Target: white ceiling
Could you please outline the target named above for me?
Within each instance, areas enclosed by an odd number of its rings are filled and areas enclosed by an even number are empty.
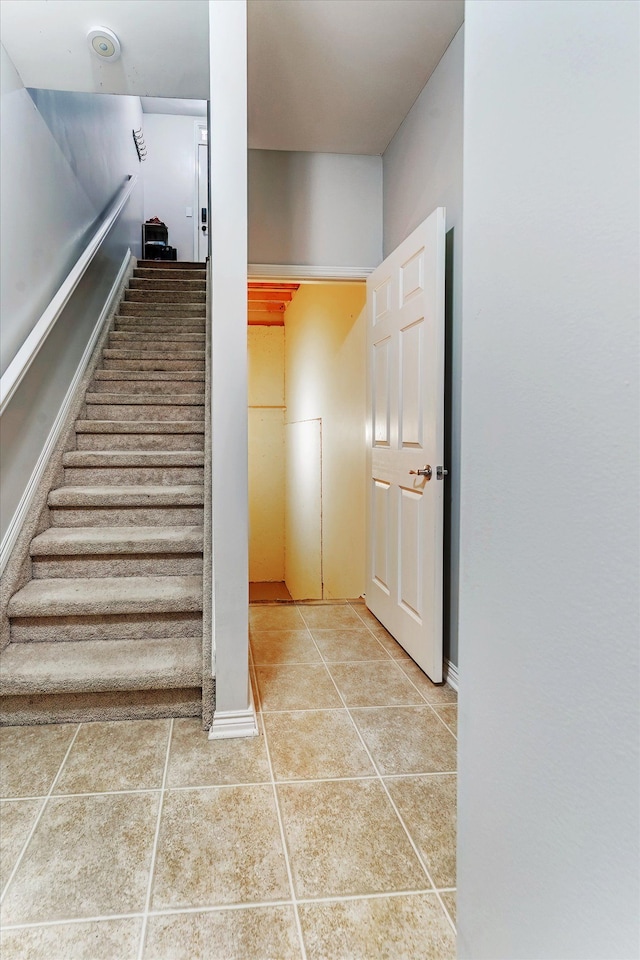
[[[249,104],[249,146],[266,149],[373,154],[382,154],[463,21],[464,0],[248,0]],[[200,100],[208,97],[208,0],[2,0],[0,7],[2,41],[26,87],[87,92],[129,94],[141,97]],[[122,58],[113,64],[101,62],[90,50],[85,35],[96,26],[110,27],[122,43]],[[182,108],[165,106],[161,112],[183,112]],[[158,112],[153,104],[146,104],[145,112]]]
[[[374,154],[382,154],[464,20],[464,0],[249,0],[248,32],[249,82],[249,146],[266,149]]]
[[[57,0],[4,0],[0,5],[2,42],[26,87],[86,92],[127,94],[143,96],[207,99],[209,94],[208,4],[207,0]],[[101,62],[91,51],[86,36],[95,26],[106,26],[116,33],[122,44],[122,57],[114,63]]]

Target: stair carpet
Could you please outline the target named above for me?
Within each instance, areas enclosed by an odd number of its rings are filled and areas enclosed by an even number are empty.
[[[201,263],[138,261],[103,350],[102,360],[85,395],[84,415],[75,423],[76,449],[63,454],[64,484],[48,494],[50,527],[33,539],[30,547],[32,579],[9,600],[10,643],[0,655],[0,702],[3,724],[202,715],[202,594],[206,271]]]

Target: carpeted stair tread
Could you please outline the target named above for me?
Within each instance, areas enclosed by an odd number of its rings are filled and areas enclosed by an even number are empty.
[[[206,269],[206,265],[202,262],[186,261],[167,261],[140,259],[137,262],[137,268],[164,270],[200,270],[204,273]]]
[[[204,289],[195,289],[191,288],[181,289],[174,285],[168,290],[158,290],[156,285],[152,283],[152,287],[143,289],[130,288],[125,291],[125,302],[158,303],[205,303],[206,293]]]
[[[180,688],[202,685],[202,651],[199,637],[126,640],[90,640],[61,642],[11,643],[0,655],[0,695],[8,695]]]
[[[192,381],[205,382],[205,372],[200,370],[192,371],[164,371],[96,370],[94,374],[94,380],[113,381],[166,381],[166,383]]]
[[[135,467],[140,466],[204,466],[204,453],[199,451],[177,451],[171,450],[163,451],[133,450],[77,451],[70,451],[63,455],[63,463],[64,467],[125,466]]]
[[[193,360],[204,362],[205,354],[204,350],[185,350],[176,355],[175,351],[170,349],[153,349],[142,351],[134,349],[130,350],[123,348],[105,348],[104,354],[105,359],[126,360],[145,362],[156,360],[162,360],[172,362],[179,360],[183,362]],[[177,366],[172,369],[179,369]]]
[[[198,406],[204,404],[204,397],[202,393],[192,394],[173,394],[169,396],[154,394],[133,394],[97,392],[86,394],[85,403],[95,405],[99,404],[108,405],[151,405],[160,406],[164,405],[171,406]]]
[[[8,611],[10,618],[35,617],[116,615],[129,614],[200,611],[202,607],[202,578],[197,576],[100,577],[98,590],[95,578],[63,578],[31,580],[11,598]]]
[[[204,434],[204,423],[200,421],[178,421],[152,420],[124,421],[91,419],[76,420],[75,428],[76,433],[129,434]]]
[[[203,528],[199,526],[173,526],[83,527],[70,528],[50,527],[31,541],[30,556],[71,556],[158,553],[180,553],[201,552],[203,548]]]
[[[196,505],[202,505],[204,501],[204,487],[199,484],[178,484],[174,485],[156,484],[120,485],[93,485],[72,485],[60,487],[51,491],[48,498],[48,504],[55,507],[136,506],[144,507]]]
[[[178,290],[187,291],[191,290],[198,291],[205,291],[206,287],[206,278],[174,277],[155,277],[151,278],[145,277],[133,276],[129,282],[130,289],[149,290],[159,290],[163,291]]]
[[[132,331],[125,331],[117,330],[110,333],[110,341],[117,342],[132,342],[137,343],[156,342],[160,341],[170,343],[197,343],[205,341],[205,333],[167,333],[163,330],[159,329],[152,333]]]

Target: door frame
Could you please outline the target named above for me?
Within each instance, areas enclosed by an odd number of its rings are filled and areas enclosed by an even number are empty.
[[[198,201],[199,203],[199,147],[203,145],[209,147],[208,136],[208,121],[199,117],[194,123],[194,195],[192,213],[193,211],[193,245],[192,260],[196,262],[198,258],[199,244],[200,221]],[[202,131],[205,131],[205,138],[202,137]],[[207,170],[209,174],[209,164],[207,164]],[[210,211],[210,201],[207,206]],[[208,237],[211,232],[208,228]],[[210,190],[207,195],[210,196]]]

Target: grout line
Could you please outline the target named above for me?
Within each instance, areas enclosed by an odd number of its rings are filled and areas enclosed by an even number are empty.
[[[284,906],[293,906],[293,901],[286,899],[272,899],[274,900],[227,903],[149,910],[148,917],[155,917],[248,910]],[[20,924],[11,924],[3,925],[3,931],[12,931],[43,928],[41,927],[75,925],[126,919],[144,919],[144,913],[139,911],[130,913],[120,913],[46,920]],[[388,891],[329,896],[325,897],[304,897],[297,900],[298,904],[310,905],[324,903],[334,903],[364,900],[371,900],[409,896],[434,895],[436,890],[409,889],[411,890]],[[456,887],[436,888],[439,893],[456,893]]]
[[[265,748],[271,781],[271,785],[278,822],[282,847],[291,895],[291,901],[293,908],[301,952],[302,960],[308,960],[302,930],[288,850],[276,784],[266,728],[266,724],[262,721],[262,734],[264,738]],[[250,668],[257,687],[257,679],[254,665],[250,662]]]
[[[350,719],[373,767],[377,774],[380,783],[403,829],[432,889],[435,893],[446,918],[455,934],[456,930],[440,896],[427,865],[393,799],[382,775],[352,716],[351,711],[332,677],[335,688],[347,711]]]
[[[49,791],[45,796],[41,807],[29,832],[0,897],[0,903],[2,903],[13,879],[22,861],[28,846],[33,836],[46,808],[53,791],[75,742],[81,727],[79,722],[56,774],[52,781]]]
[[[174,725],[174,719],[171,718],[169,729],[164,768],[159,800],[156,826],[149,870],[149,877],[141,932],[139,945],[138,960],[142,960],[146,937],[147,926],[152,893],[156,858],[166,786]]]

